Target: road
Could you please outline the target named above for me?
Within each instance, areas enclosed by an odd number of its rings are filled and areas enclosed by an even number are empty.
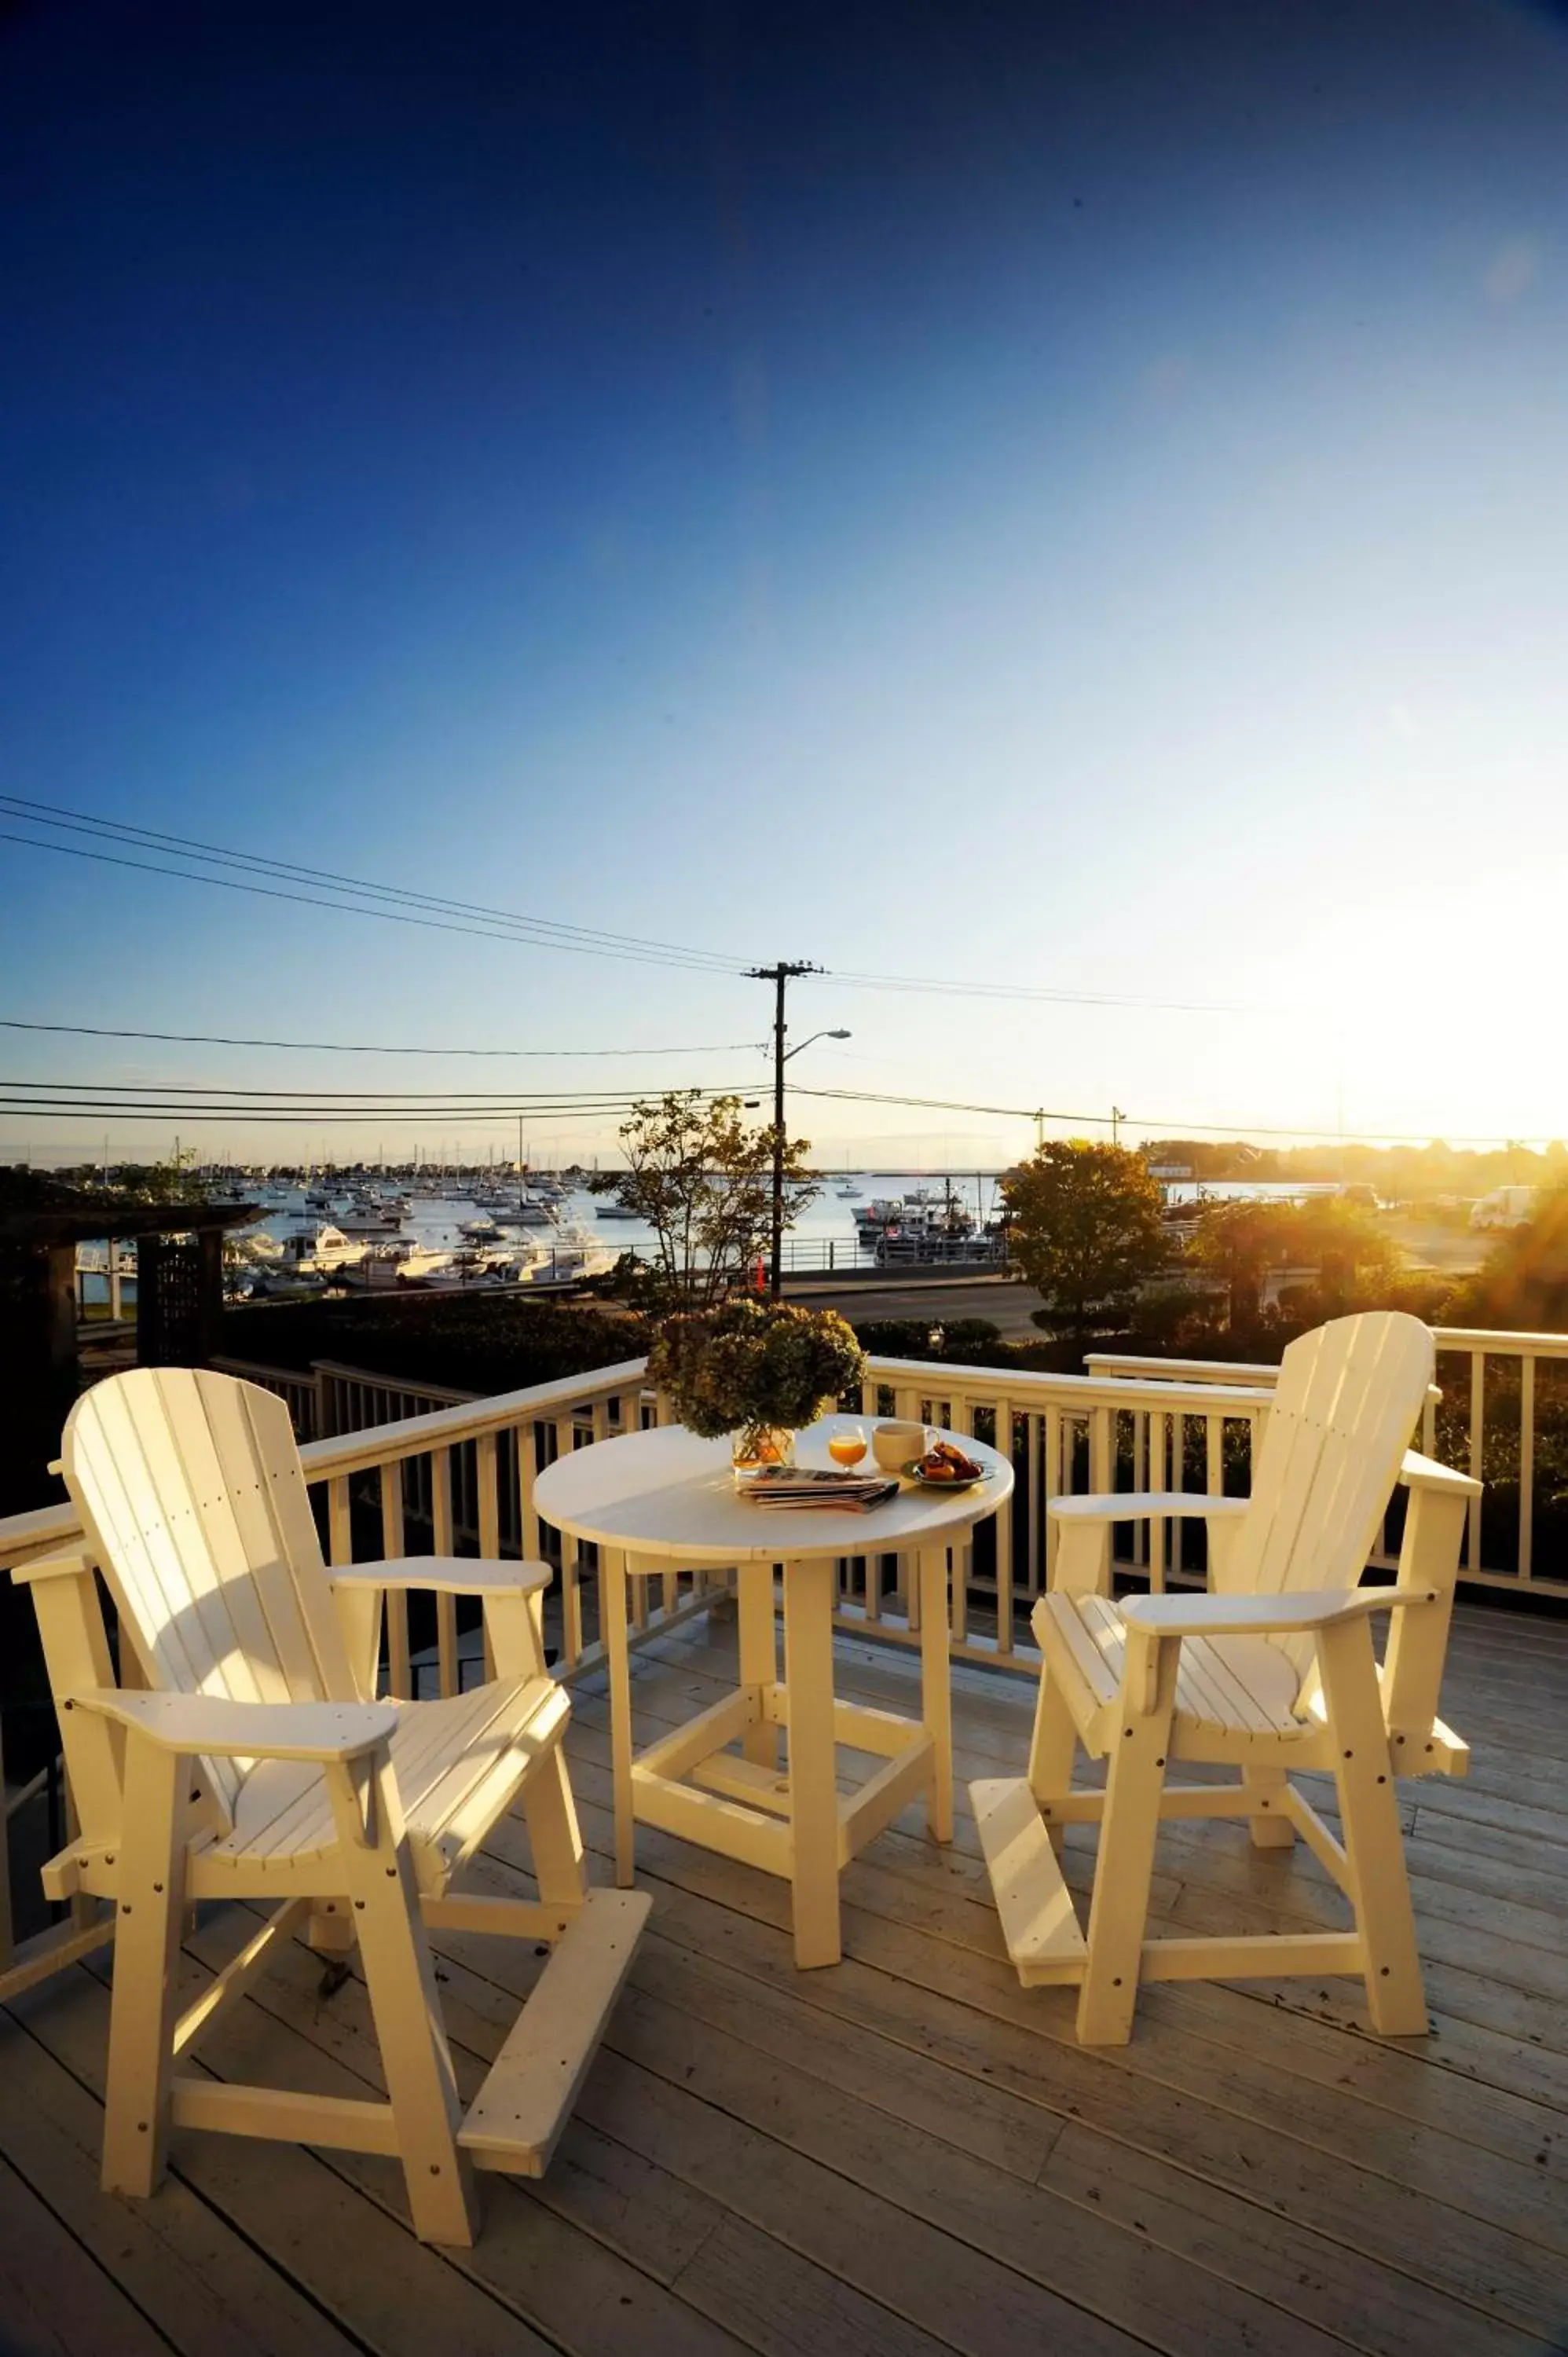
[[[836,1286],[830,1277],[785,1277],[785,1297],[834,1309],[852,1320],[877,1318],[919,1318],[934,1323],[970,1318],[991,1319],[1005,1339],[1040,1339],[1040,1329],[1032,1323],[1031,1313],[1042,1305],[1035,1289],[1001,1276],[917,1279],[865,1279]]]

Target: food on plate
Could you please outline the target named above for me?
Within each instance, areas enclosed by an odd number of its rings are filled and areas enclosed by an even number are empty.
[[[921,1479],[929,1482],[954,1482],[973,1480],[983,1474],[983,1468],[948,1440],[938,1440],[910,1469]]]

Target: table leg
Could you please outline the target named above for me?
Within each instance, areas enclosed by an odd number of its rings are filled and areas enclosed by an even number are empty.
[[[786,1565],[784,1585],[786,1667],[789,1701],[789,1772],[794,1857],[792,1884],[795,1958],[799,1968],[834,1964],[841,1957],[837,1801],[833,1721],[832,1613],[835,1573],[830,1559]]]
[[[944,1546],[924,1549],[920,1554],[922,1719],[933,1743],[931,1792],[928,1803],[928,1829],[937,1842],[950,1843],[953,1834],[952,1758],[950,1654],[949,1650],[950,1609],[948,1551]]]
[[[775,1566],[750,1564],[740,1566],[737,1573],[739,1679],[742,1688],[764,1690],[777,1682],[778,1671],[774,1581]],[[746,1730],[740,1742],[744,1758],[768,1769],[776,1769],[779,1761],[779,1729],[765,1719]]]
[[[600,1551],[599,1580],[601,1625],[607,1652],[609,1689],[616,1872],[617,1885],[628,1889],[633,1884],[635,1868],[632,1781],[632,1727],[627,1608],[627,1569],[624,1553],[606,1548]]]

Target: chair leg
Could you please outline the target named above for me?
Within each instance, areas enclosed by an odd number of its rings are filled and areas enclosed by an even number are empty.
[[[1060,1857],[1065,1841],[1065,1824],[1052,1814],[1052,1804],[1070,1792],[1078,1732],[1061,1689],[1051,1677],[1048,1667],[1042,1667],[1028,1764],[1029,1787],[1045,1820],[1053,1851]]]
[[[1294,1828],[1284,1810],[1283,1797],[1289,1782],[1284,1770],[1267,1767],[1242,1770],[1242,1781],[1252,1805],[1249,1817],[1251,1844],[1260,1848],[1291,1849],[1294,1840]]]
[[[172,2045],[176,2008],[176,1973],[184,1906],[186,1846],[182,1803],[190,1766],[177,1754],[131,1734],[125,1740],[124,1812],[119,1870],[102,2179],[104,2190],[142,2197],[151,2194],[163,2174],[174,2071]]]
[[[599,1582],[601,1623],[607,1655],[609,1706],[616,1876],[618,1888],[630,1889],[635,1875],[635,1826],[632,1778],[633,1739],[627,1602],[628,1574],[625,1554],[606,1549],[601,1552]]]
[[[1122,2044],[1131,2038],[1176,1691],[1176,1643],[1129,1635],[1115,1749],[1111,1755],[1107,1792],[1098,1850],[1087,1942],[1087,1955],[1077,2018],[1077,2038],[1083,2044]],[[1151,1708],[1137,1707],[1145,1656],[1149,1659]]]
[[[341,1772],[328,1770],[371,2008],[404,2173],[413,2228],[422,2241],[463,2247],[473,2244],[478,2217],[471,2166],[455,2141],[462,2114],[393,1772],[383,1751],[374,1773],[372,1838],[354,1837],[356,1796]]]
[[[1369,1622],[1364,1618],[1321,1631],[1317,1646],[1328,1725],[1336,1753],[1336,1775],[1348,1867],[1347,1888],[1362,1943],[1369,2011],[1374,2029],[1386,2036],[1418,2036],[1427,2032],[1428,2023],[1398,1807],[1392,1759],[1382,1712]]]
[[[581,1903],[587,1888],[585,1858],[564,1751],[558,1738],[523,1783],[521,1797],[540,1899],[549,1905],[575,1906]]]

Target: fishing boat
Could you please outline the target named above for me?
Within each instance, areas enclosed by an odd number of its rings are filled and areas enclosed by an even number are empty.
[[[862,1242],[874,1243],[882,1236],[917,1242],[971,1236],[975,1225],[974,1219],[951,1194],[940,1198],[926,1189],[916,1189],[907,1197],[874,1199],[869,1204],[856,1207],[854,1216]]]

